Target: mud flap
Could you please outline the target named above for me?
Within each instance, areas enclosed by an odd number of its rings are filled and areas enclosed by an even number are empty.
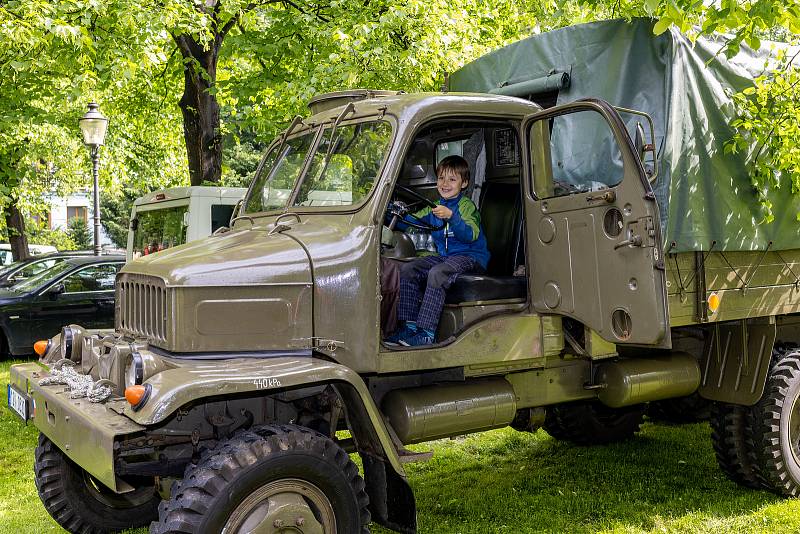
[[[698,391],[701,397],[714,401],[749,406],[754,405],[760,398],[764,389],[773,347],[776,336],[776,326],[773,319],[754,319],[718,324],[712,327],[706,340],[701,365],[701,384]]]
[[[385,461],[381,458],[368,453],[360,453],[363,464],[366,486],[366,490],[370,500],[370,511],[373,521],[387,528],[406,534],[416,534],[416,510],[414,494],[406,479],[398,475],[391,466],[387,469]]]
[[[413,491],[407,481],[395,449],[390,439],[386,442],[381,441],[375,425],[379,425],[389,437],[382,420],[371,418],[365,405],[365,401],[351,383],[338,383],[334,386],[344,402],[345,415],[359,454],[362,459],[367,493],[370,499],[370,511],[373,521],[383,526],[405,534],[416,534],[416,506]],[[371,398],[365,399],[371,402]]]

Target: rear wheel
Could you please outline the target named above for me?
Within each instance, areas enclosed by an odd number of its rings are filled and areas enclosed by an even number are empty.
[[[44,435],[40,433],[38,446],[35,451],[35,482],[40,497],[49,514],[67,531],[88,534],[114,532],[147,525],[157,517],[159,498],[155,491],[154,485],[144,486],[128,493],[118,494],[107,488],[70,460]]]
[[[559,405],[548,408],[543,428],[556,439],[569,441],[581,445],[594,445],[611,443],[621,441],[632,437],[639,429],[643,421],[645,408],[643,404],[620,408],[610,408],[598,402],[578,402]]]
[[[151,534],[213,532],[240,534],[252,532],[282,532],[298,534],[333,534],[368,533],[370,518],[364,484],[356,466],[345,452],[330,439],[310,429],[293,425],[270,425],[241,432],[205,454],[198,464],[188,467],[182,481],[173,486],[170,500],[161,504],[159,521],[151,526]]]
[[[759,471],[755,461],[755,447],[751,425],[750,407],[721,403],[713,403],[711,408],[710,423],[712,431],[712,441],[717,461],[722,471],[733,481],[746,487],[755,488],[761,487]]]
[[[678,424],[699,422],[709,420],[711,413],[711,403],[696,393],[688,396],[662,400],[649,403],[648,414],[652,419]]]
[[[779,493],[790,496],[800,496],[800,351],[795,350],[773,359],[762,399],[751,410],[751,422],[753,429],[755,461],[766,486]]]

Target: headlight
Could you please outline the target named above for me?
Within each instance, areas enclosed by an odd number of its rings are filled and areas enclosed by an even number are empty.
[[[125,386],[126,388],[132,385],[137,385],[142,384],[144,372],[144,363],[141,354],[137,352],[133,352],[125,370]]]
[[[86,333],[85,329],[77,325],[69,325],[63,327],[61,333],[60,347],[61,351],[61,357],[70,359],[76,362],[80,362],[81,359],[82,341]]]

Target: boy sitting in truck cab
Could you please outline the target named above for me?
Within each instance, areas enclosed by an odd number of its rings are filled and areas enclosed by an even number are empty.
[[[400,269],[400,293],[397,313],[400,326],[398,332],[386,340],[408,346],[428,345],[435,342],[435,334],[445,300],[445,292],[460,274],[468,272],[480,273],[485,271],[489,258],[486,240],[480,222],[480,215],[474,203],[466,196],[462,194],[469,184],[470,177],[468,163],[461,156],[448,156],[442,160],[436,168],[437,188],[440,197],[435,208],[426,207],[413,214],[414,217],[440,229],[431,233],[438,255],[420,257],[403,264]]]

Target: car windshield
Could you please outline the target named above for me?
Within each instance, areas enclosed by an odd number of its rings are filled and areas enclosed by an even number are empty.
[[[244,203],[244,213],[257,213],[286,207],[298,183],[302,181],[292,206],[313,207],[346,206],[359,203],[371,190],[387,151],[392,133],[390,123],[383,121],[372,121],[338,126],[331,137],[331,126],[324,129],[306,174],[301,174],[316,133],[311,131],[290,139],[281,146],[275,146],[268,155]]]
[[[48,258],[32,261],[23,266],[19,267],[16,272],[15,272],[9,276],[9,282],[15,284],[28,279],[35,275],[52,267],[56,264],[62,262],[67,258],[63,257],[55,257],[53,258]]]
[[[68,270],[72,267],[72,263],[63,261],[33,276],[10,287],[11,290],[19,292],[27,292],[35,289],[47,283]]]

